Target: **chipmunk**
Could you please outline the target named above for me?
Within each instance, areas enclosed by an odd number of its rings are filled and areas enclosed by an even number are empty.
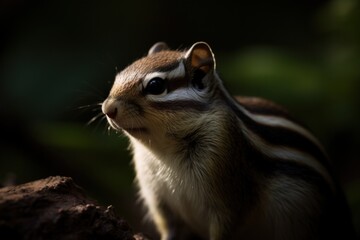
[[[185,51],[171,51],[165,43],[161,42],[150,48],[148,55],[136,61],[117,74],[109,95],[102,105],[102,110],[112,128],[125,133],[130,140],[137,181],[140,188],[140,193],[159,232],[162,240],[175,239],[282,239],[286,240],[311,239],[350,239],[355,236],[351,221],[351,217],[343,195],[331,169],[331,165],[320,143],[309,130],[291,118],[285,109],[267,100],[253,97],[232,97],[224,86],[216,71],[215,57],[209,45],[204,42],[197,42]]]

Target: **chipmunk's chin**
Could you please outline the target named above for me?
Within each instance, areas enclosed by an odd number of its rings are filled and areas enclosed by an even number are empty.
[[[148,132],[149,131],[145,128],[142,127],[138,128],[123,128],[123,130],[131,135],[135,136],[139,134],[143,134]]]

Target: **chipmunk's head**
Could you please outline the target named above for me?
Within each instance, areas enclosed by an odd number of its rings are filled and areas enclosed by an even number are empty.
[[[123,130],[132,136],[141,140],[141,138],[148,139],[153,136],[172,133],[172,129],[182,127],[190,124],[198,119],[202,112],[207,111],[214,95],[217,84],[219,80],[215,72],[215,61],[214,56],[208,44],[201,42],[195,43],[188,51],[173,51],[169,50],[166,44],[161,42],[156,44],[149,50],[148,55],[136,61],[118,74],[108,97],[102,104],[102,111],[107,117],[109,123],[115,130]]]

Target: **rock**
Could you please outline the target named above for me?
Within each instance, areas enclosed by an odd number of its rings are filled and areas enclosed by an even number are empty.
[[[86,196],[81,188],[75,184],[71,178],[55,176],[16,186],[11,186],[0,188],[0,233],[1,239],[34,239],[38,240],[59,239],[71,240],[94,239],[116,240],[120,239],[127,240],[141,240],[148,238],[141,234],[134,235],[131,228],[126,221],[116,216],[115,212],[112,206],[105,207],[97,205],[97,203]]]

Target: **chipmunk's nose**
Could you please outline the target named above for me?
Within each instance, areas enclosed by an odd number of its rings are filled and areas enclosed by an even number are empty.
[[[115,99],[111,99],[107,98],[102,104],[102,112],[110,118],[113,119],[115,119],[118,111],[117,106],[116,100]]]

